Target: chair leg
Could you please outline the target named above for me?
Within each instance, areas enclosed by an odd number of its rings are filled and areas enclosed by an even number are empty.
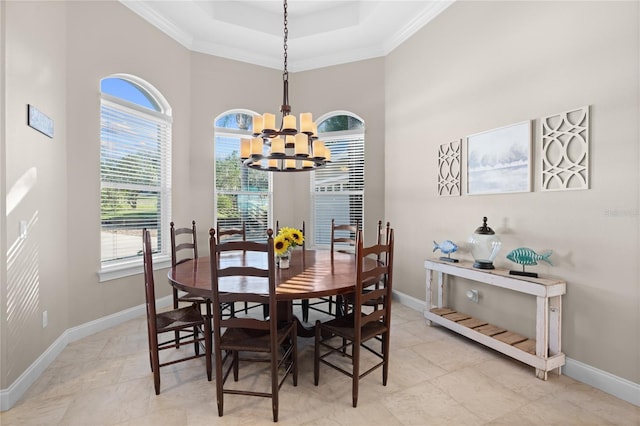
[[[216,353],[211,355],[216,357],[215,368],[216,395],[216,397],[219,418],[223,416],[223,403],[224,399],[223,386],[223,365],[222,365],[224,358],[223,351],[218,351],[216,347]],[[218,340],[215,341],[218,342]]]
[[[154,378],[154,384],[155,394],[159,396],[160,390],[160,373],[159,358],[159,354],[157,348],[151,350],[152,366]]]
[[[278,421],[278,409],[279,403],[278,392],[279,388],[278,367],[277,365],[278,361],[278,350],[272,351],[271,356],[270,368],[271,372],[271,393],[272,405],[273,421],[276,422]]]
[[[238,382],[239,376],[239,352],[237,351],[233,351],[233,367],[234,381]]]
[[[316,320],[315,329],[315,333],[314,356],[314,383],[317,387],[319,383],[319,375],[320,353],[321,329],[321,324],[320,320]]]
[[[199,355],[200,351],[200,346],[198,340],[199,335],[200,331],[198,327],[194,325],[193,330],[194,350],[196,355]]]
[[[353,357],[352,359],[353,363],[352,384],[352,393],[353,405],[354,409],[357,405],[358,397],[359,373],[360,353],[360,345],[356,342],[352,342],[352,353]]]
[[[302,299],[301,304],[302,310],[303,322],[308,322],[309,316],[309,299]]]
[[[383,363],[384,361],[383,368],[383,386],[386,386],[387,382],[389,365],[389,351],[390,335],[388,330],[387,332],[383,334],[382,339],[382,343]]]
[[[297,386],[298,377],[297,344],[297,331],[295,327],[292,329],[291,336],[293,348],[292,353],[292,362],[294,363],[293,370],[293,387]]]
[[[209,315],[205,320],[204,328],[205,348],[206,368],[208,381],[212,381],[212,331],[210,319]],[[207,313],[211,309],[209,308],[210,304],[207,304]]]
[[[178,298],[178,290],[174,287],[172,288],[173,292],[173,309],[178,309],[179,305]],[[180,334],[179,330],[174,332],[175,340],[175,347],[178,348],[180,347]]]

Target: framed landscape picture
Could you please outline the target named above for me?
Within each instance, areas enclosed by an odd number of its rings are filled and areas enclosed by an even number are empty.
[[[467,195],[504,193],[531,192],[531,120],[467,136]]]

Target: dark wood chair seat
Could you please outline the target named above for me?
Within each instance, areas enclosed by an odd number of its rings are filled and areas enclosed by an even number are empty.
[[[171,311],[156,313],[156,321],[157,331],[160,333],[201,325],[203,320],[203,316],[197,308],[192,305]]]

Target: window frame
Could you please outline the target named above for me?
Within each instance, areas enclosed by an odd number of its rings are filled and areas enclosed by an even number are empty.
[[[159,171],[160,175],[159,186],[154,186],[159,194],[159,201],[160,207],[159,218],[160,252],[153,254],[154,270],[165,268],[171,265],[169,234],[169,225],[171,214],[172,187],[171,183],[172,131],[172,124],[171,107],[161,93],[150,84],[141,78],[126,74],[115,74],[104,77],[100,81],[112,78],[119,78],[132,84],[154,100],[160,111],[155,111],[122,98],[100,91],[100,164],[102,164],[102,128],[105,116],[104,107],[141,119],[153,121],[165,127],[163,134],[164,141],[161,150]],[[142,256],[129,257],[115,260],[102,260],[102,243],[100,249],[100,269],[98,270],[99,282],[108,281],[141,273],[143,272],[143,261]],[[132,183],[114,183],[106,185],[109,187],[142,188],[150,188],[149,186]],[[100,214],[102,218],[102,190],[105,186],[102,177],[102,168],[100,168]],[[100,236],[102,233],[102,219],[100,219]]]

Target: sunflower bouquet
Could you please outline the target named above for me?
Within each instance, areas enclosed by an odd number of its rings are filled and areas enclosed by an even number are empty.
[[[300,230],[288,227],[284,227],[279,230],[277,235],[274,239],[274,250],[277,256],[281,258],[288,258],[291,251],[296,247],[303,244],[304,240],[304,235]]]

